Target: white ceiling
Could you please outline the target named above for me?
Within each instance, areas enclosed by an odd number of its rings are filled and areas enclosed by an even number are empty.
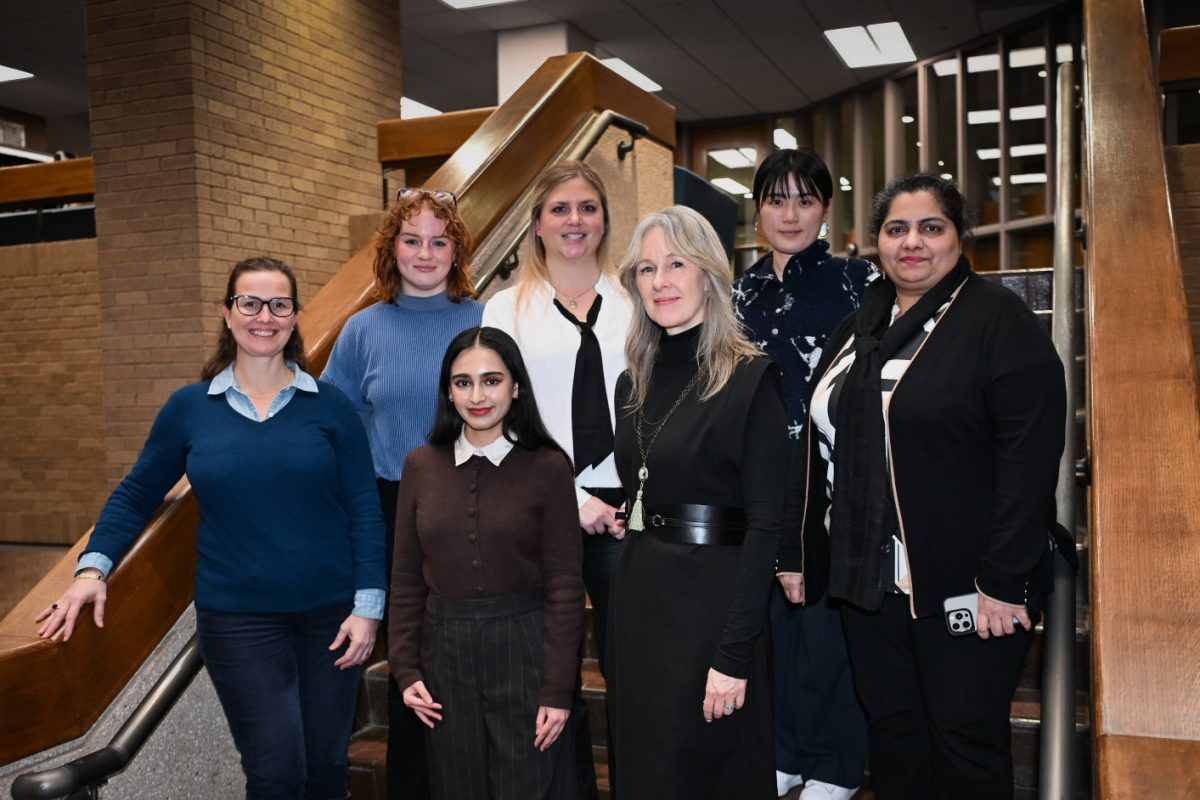
[[[686,0],[523,0],[489,8],[456,12],[438,0],[400,0],[405,95],[445,111],[496,104],[497,31],[565,21],[595,43],[593,52],[600,57],[618,56],[663,85],[662,98],[675,106],[681,122],[794,110],[887,74],[895,68],[847,69],[822,37],[825,29],[896,20],[903,26],[919,59],[934,56],[1061,4],[1063,0]],[[0,106],[47,118],[52,147],[86,152],[88,94],[83,0],[0,0],[0,63],[35,73],[35,78],[0,84]]]

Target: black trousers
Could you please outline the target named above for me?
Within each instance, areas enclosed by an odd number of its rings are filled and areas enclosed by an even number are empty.
[[[879,612],[866,612],[844,602],[841,610],[855,684],[868,719],[871,774],[877,800],[1012,800],[1013,776],[1010,737],[1010,705],[1031,635],[1019,628],[1015,635],[983,640],[976,636],[950,637],[941,615],[912,620],[907,597],[888,594]]]
[[[831,605],[827,595],[811,605],[794,605],[787,601],[780,586],[772,588],[770,607],[774,677],[776,770],[844,787],[858,787],[862,781],[867,749],[867,726],[864,714],[856,694],[837,600]]]
[[[403,703],[402,692],[389,672],[388,679],[388,710],[387,775],[389,800],[430,800],[429,773],[426,756],[424,727],[414,713]],[[387,534],[386,539],[389,589],[394,548],[394,535],[399,482],[378,478],[377,482]],[[386,636],[387,622],[386,617],[381,625],[381,636]]]
[[[574,800],[576,796],[570,725],[545,752],[534,747],[536,721],[543,678],[542,666],[543,630],[541,589],[520,594],[481,599],[449,599],[429,594],[422,626],[421,666],[426,685],[434,699],[442,704],[443,719],[428,733],[432,792],[437,800]]]
[[[597,535],[582,533],[584,546],[583,559],[583,579],[592,607],[593,629],[601,673],[604,674],[610,589],[622,542],[607,534]],[[577,692],[572,714],[572,726],[576,735],[577,771],[580,781],[580,797],[587,799],[597,797],[589,713],[581,694]],[[610,800],[616,800],[616,768],[610,721],[606,712],[606,750],[609,772]],[[624,491],[619,488],[585,488],[589,492],[609,505],[620,508],[625,501]]]

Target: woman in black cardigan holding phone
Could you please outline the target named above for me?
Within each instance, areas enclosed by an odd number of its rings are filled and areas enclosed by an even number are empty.
[[[1049,589],[1049,534],[1054,522],[1053,496],[1065,429],[1064,369],[1043,326],[1015,294],[972,273],[961,247],[967,233],[963,199],[955,184],[931,175],[916,175],[892,181],[877,197],[873,228],[886,277],[868,288],[861,308],[833,333],[822,357],[810,412],[807,455],[796,471],[796,498],[804,515],[798,539],[784,544],[779,576],[789,594],[806,589],[809,601],[825,589],[839,599],[856,687],[868,717],[872,776],[877,798],[1008,798],[1012,797],[1009,708],[1044,592]],[[963,615],[945,609],[978,605],[965,627]]]

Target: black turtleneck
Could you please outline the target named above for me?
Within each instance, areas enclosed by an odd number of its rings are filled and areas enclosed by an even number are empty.
[[[722,391],[702,403],[696,400],[704,384],[692,392],[667,423],[650,451],[644,501],[647,510],[657,505],[686,503],[741,507],[747,519],[747,535],[741,548],[714,548],[732,551],[730,557],[739,559],[737,578],[712,666],[722,673],[744,678],[758,638],[763,629],[781,532],[788,471],[787,421],[775,367],[761,356],[742,362]],[[703,325],[672,336],[662,335],[644,408],[650,421],[660,421],[698,370],[697,350]],[[637,490],[636,474],[641,462],[637,446],[633,415],[626,409],[630,383],[626,374],[617,385],[616,464],[627,495],[632,498]],[[713,588],[700,586],[691,591],[707,591]]]

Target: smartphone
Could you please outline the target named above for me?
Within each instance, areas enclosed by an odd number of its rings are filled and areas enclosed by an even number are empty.
[[[946,625],[951,636],[958,637],[974,634],[976,630],[976,622],[978,614],[978,605],[979,597],[977,592],[946,598],[943,603]]]

